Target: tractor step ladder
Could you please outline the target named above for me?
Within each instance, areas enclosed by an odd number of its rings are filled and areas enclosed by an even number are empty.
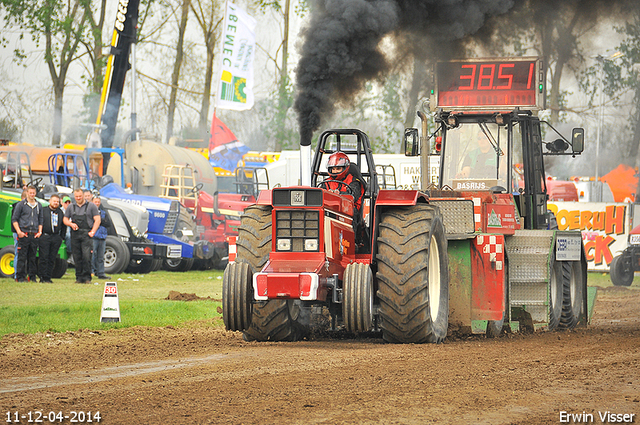
[[[549,301],[550,259],[554,238],[554,232],[546,230],[517,230],[514,235],[505,238],[505,242],[509,265],[509,287],[510,313],[512,308],[521,308],[530,314],[534,324],[549,324]]]

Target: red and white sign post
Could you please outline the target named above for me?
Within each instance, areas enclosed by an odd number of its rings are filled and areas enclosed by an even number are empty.
[[[101,313],[101,322],[120,322],[120,314],[118,293],[117,286],[116,282],[105,282],[102,304]]]

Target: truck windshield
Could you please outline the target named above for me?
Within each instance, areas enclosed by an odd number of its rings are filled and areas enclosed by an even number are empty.
[[[456,190],[488,190],[494,186],[501,186],[506,189],[511,185],[518,185],[517,180],[507,179],[507,159],[510,154],[508,143],[508,126],[499,126],[494,123],[463,123],[453,129],[447,129],[444,138],[444,145],[442,161],[443,180],[442,184],[447,185]],[[518,126],[514,126],[514,133],[519,133]],[[518,134],[514,134],[514,140],[519,140]],[[514,157],[514,164],[521,162]]]

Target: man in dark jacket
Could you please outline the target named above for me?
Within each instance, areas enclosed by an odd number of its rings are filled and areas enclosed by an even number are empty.
[[[92,239],[100,225],[100,215],[96,206],[91,202],[87,202],[83,195],[83,190],[78,188],[74,190],[74,198],[76,203],[69,206],[65,212],[64,224],[71,228],[71,242],[76,274],[76,283],[91,283],[91,266],[93,243]]]
[[[51,280],[55,262],[58,257],[58,252],[66,232],[67,227],[63,223],[64,215],[60,207],[60,197],[56,194],[52,194],[49,200],[49,207],[43,209],[43,233],[40,239],[39,271],[41,283],[53,283]]]
[[[16,282],[27,282],[27,274],[31,282],[35,282],[37,270],[36,258],[38,249],[38,239],[41,236],[43,227],[43,208],[35,198],[37,190],[32,186],[27,187],[27,196],[25,200],[21,201],[16,205],[12,215],[12,224],[17,234],[18,240],[18,259],[16,267]]]
[[[92,201],[98,208],[101,220],[100,225],[93,239],[93,250],[92,267],[94,275],[101,279],[110,279],[111,277],[105,275],[104,262],[104,256],[106,245],[106,238],[108,234],[108,229],[111,225],[111,221],[108,213],[101,204],[101,199],[99,196],[95,196]]]

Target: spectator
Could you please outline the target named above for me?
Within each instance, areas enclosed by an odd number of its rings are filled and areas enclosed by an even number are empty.
[[[69,227],[65,226],[66,231],[64,237],[68,256],[71,257],[71,243],[70,239],[71,231]],[[71,199],[68,195],[64,195],[61,207],[60,207],[64,214],[68,208],[71,203]]]
[[[91,203],[93,199],[94,196],[93,195],[89,189],[84,189],[83,192],[83,196],[86,202],[87,202]]]
[[[17,273],[18,251],[18,237],[15,228],[13,229],[14,251],[14,279],[17,279]],[[27,195],[27,190],[23,189],[21,196],[21,200],[22,200],[26,199]],[[12,205],[12,211],[15,211],[15,209],[17,205],[20,201],[18,201],[13,204]]]
[[[64,195],[63,200],[62,198],[62,203],[60,207],[64,213],[66,210],[71,203],[71,199],[68,195]]]
[[[42,207],[39,202],[35,199],[36,193],[36,188],[30,185],[27,189],[27,197],[18,203],[12,215],[12,224],[17,233],[18,241],[18,258],[16,270],[16,282],[27,282],[27,276],[30,282],[36,282],[37,267],[36,260],[38,246],[38,238],[42,235],[43,221],[43,214]]]
[[[58,194],[52,194],[49,200],[49,208],[44,208],[43,215],[43,233],[40,239],[39,269],[40,281],[43,283],[53,283],[51,279],[54,266],[58,256],[58,252],[66,232],[67,227],[63,223],[64,214],[60,207],[60,198]]]
[[[105,275],[104,264],[104,256],[106,243],[107,231],[111,224],[109,213],[101,206],[101,198],[98,196],[94,196],[93,202],[99,210],[100,216],[100,225],[93,239],[93,250],[92,265],[93,273],[100,279],[111,279],[111,277]]]
[[[91,265],[93,244],[92,239],[100,225],[100,215],[98,209],[93,203],[85,201],[82,188],[74,189],[74,194],[75,204],[71,204],[65,212],[64,224],[71,228],[71,245],[74,261],[76,273],[76,283],[91,283]]]

